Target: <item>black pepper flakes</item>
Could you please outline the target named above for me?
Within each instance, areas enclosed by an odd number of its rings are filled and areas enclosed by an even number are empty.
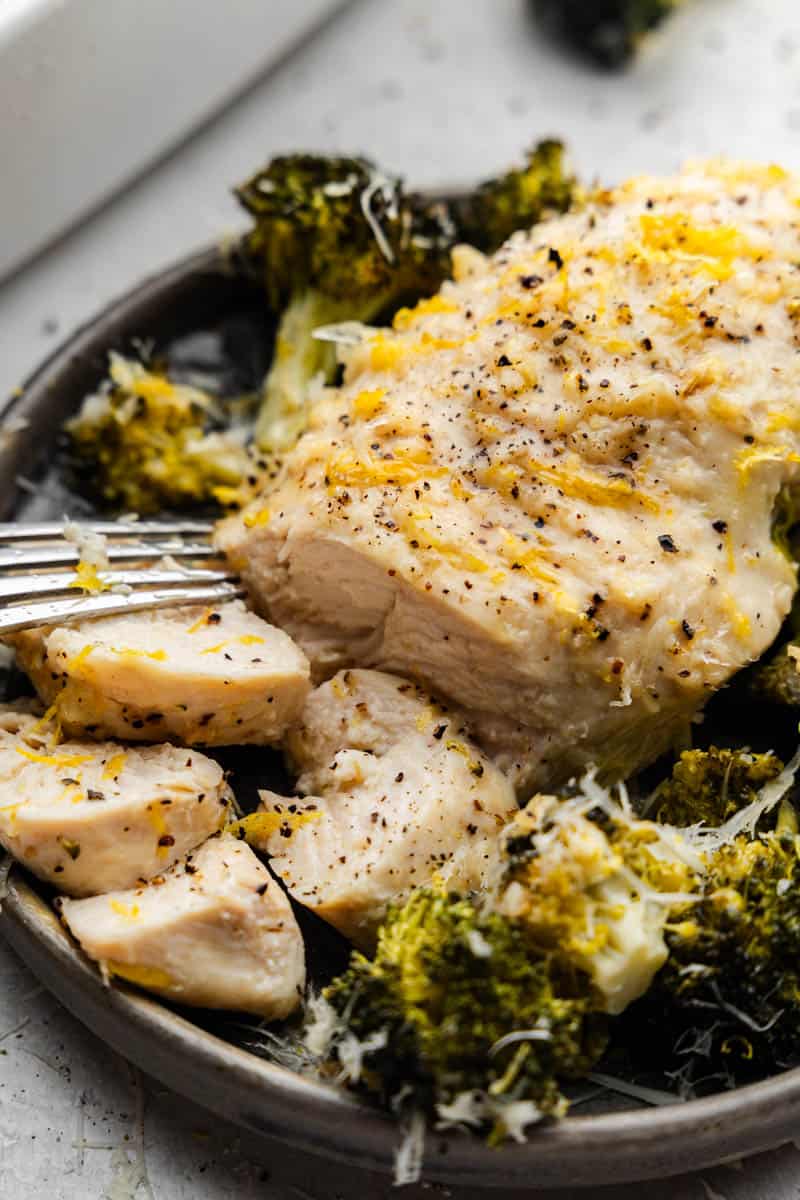
[[[671,535],[667,534],[658,535],[658,541],[661,548],[664,552],[674,554],[679,552]]]

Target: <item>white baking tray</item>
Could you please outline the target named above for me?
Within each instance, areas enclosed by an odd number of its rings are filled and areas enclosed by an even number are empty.
[[[135,176],[212,115],[342,3],[338,0],[0,0],[0,277],[8,273]]]

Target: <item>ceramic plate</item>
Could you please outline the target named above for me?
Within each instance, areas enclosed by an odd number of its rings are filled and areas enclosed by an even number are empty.
[[[273,1141],[346,1163],[353,1169],[390,1174],[400,1134],[395,1122],[329,1086],[302,1077],[227,1040],[225,1024],[175,1010],[125,986],[105,987],[95,967],[83,956],[52,914],[48,890],[16,867],[11,871],[0,917],[0,929],[42,982],[92,1031],[148,1073],[203,1106]],[[0,519],[60,517],[68,500],[54,470],[62,421],[103,378],[108,349],[130,351],[138,340],[169,348],[171,361],[185,371],[219,370],[221,354],[257,378],[269,354],[271,331],[257,291],[218,250],[200,252],[142,284],[78,332],[45,363],[14,400],[4,418],[9,431],[0,433]],[[770,1148],[795,1136],[800,1120],[800,1072],[799,1068],[757,1084],[706,1098],[652,1108],[631,1107],[635,1102],[618,1099],[616,1111],[584,1111],[531,1131],[528,1143],[490,1150],[480,1141],[461,1134],[428,1135],[422,1178],[477,1189],[549,1187],[632,1181],[702,1168]],[[325,931],[316,924],[307,929],[311,964]],[[233,377],[229,384],[236,391],[247,379]]]

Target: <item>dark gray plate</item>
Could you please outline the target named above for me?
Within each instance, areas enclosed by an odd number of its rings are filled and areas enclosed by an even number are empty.
[[[393,1121],[328,1086],[303,1078],[234,1045],[185,1016],[123,985],[107,988],[55,919],[42,887],[14,867],[0,915],[0,929],[29,966],[74,1015],[117,1050],[169,1087],[268,1140],[273,1154],[275,1137],[287,1145],[348,1164],[354,1169],[352,1195],[358,1195],[358,1169],[390,1175],[400,1133]],[[736,1091],[664,1107],[576,1115],[532,1131],[527,1144],[492,1150],[465,1135],[429,1135],[423,1178],[478,1189],[551,1187],[633,1181],[703,1168],[770,1148],[794,1137],[800,1125],[800,1068]],[[225,327],[233,338],[243,322],[258,322],[258,293],[214,250],[202,252],[144,283],[76,334],[40,368],[8,410],[15,432],[0,435],[0,516],[58,516],[60,498],[46,470],[52,464],[63,419],[102,378],[109,348],[127,349],[136,337],[163,344],[194,330]],[[31,498],[30,483],[20,490],[17,476],[41,481],[41,493]],[[268,346],[269,330],[264,321],[263,342]]]

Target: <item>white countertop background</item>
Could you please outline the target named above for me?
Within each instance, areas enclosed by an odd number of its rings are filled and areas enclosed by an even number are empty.
[[[555,133],[567,140],[580,175],[610,182],[632,172],[671,170],[687,156],[719,153],[773,160],[800,169],[800,6],[796,0],[696,0],[675,18],[665,36],[647,49],[630,72],[611,76],[557,54],[541,41],[521,0],[357,0],[269,76],[136,184],[0,288],[0,397],[11,392],[60,339],[143,276],[241,225],[228,188],[276,152],[301,148],[367,153],[420,186],[465,183],[507,166],[534,139]],[[142,1078],[64,1012],[6,947],[0,943],[0,1200],[306,1200],[320,1177],[344,1200],[373,1200],[350,1186],[346,1173],[304,1159],[305,1178],[288,1178],[284,1165],[255,1162],[247,1136]],[[788,1147],[744,1164],[657,1184],[554,1193],[554,1200],[786,1200],[800,1198],[800,1152]],[[0,240],[14,236],[2,221],[2,173],[0,169]],[[442,1193],[410,1190],[400,1195],[434,1197]]]

